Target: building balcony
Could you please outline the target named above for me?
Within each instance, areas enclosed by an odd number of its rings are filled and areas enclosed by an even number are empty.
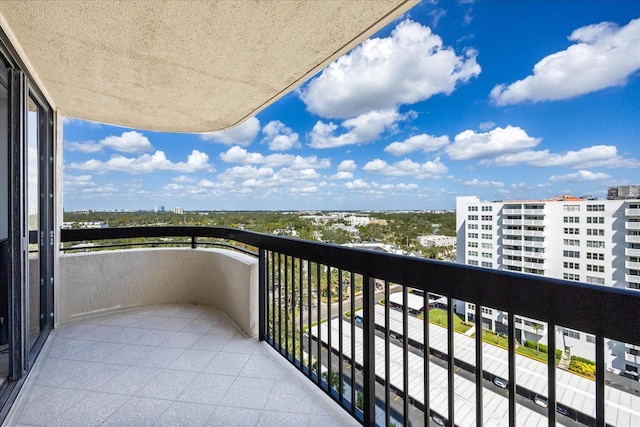
[[[630,269],[640,270],[640,262],[625,261],[625,268]]]
[[[521,236],[522,234],[522,230],[520,229],[513,229],[503,228],[502,230],[502,234],[505,236]]]
[[[505,265],[515,266],[522,267],[523,265],[523,261],[520,260],[504,259],[502,263]]]
[[[640,230],[640,222],[625,222],[625,228],[628,230]]]
[[[631,363],[635,364],[640,365],[640,356],[631,354],[627,352],[626,354],[625,352],[625,361]]]
[[[625,235],[625,242],[628,243],[640,243],[640,235]]]
[[[524,209],[523,212],[524,214],[531,215],[544,215],[544,209]]]
[[[522,250],[515,250],[503,249],[503,252],[502,250],[503,255],[516,256],[522,256]]]
[[[634,291],[591,286],[543,277],[393,255],[224,228],[196,227],[143,227],[118,229],[62,230],[62,241],[69,245],[58,259],[59,278],[56,285],[56,324],[7,419],[7,424],[155,424],[348,425],[427,424],[431,418],[460,426],[529,423],[536,425],[572,423],[554,411],[542,411],[532,402],[531,393],[545,396],[551,409],[560,403],[586,422],[617,424],[624,418],[629,426],[640,425],[640,414],[627,408],[640,404],[640,398],[605,385],[605,363],[598,363],[595,381],[580,378],[527,358],[482,342],[482,334],[464,335],[409,315],[415,304],[430,307],[430,295],[440,295],[442,316],[453,321],[460,300],[505,313],[506,337],[515,344],[515,316],[584,331],[604,344],[604,337],[640,345],[640,332],[634,325],[640,294]],[[401,291],[403,304],[389,305],[391,291]],[[507,390],[497,389],[492,381],[496,375],[508,381]],[[562,345],[553,334],[547,338],[551,354]],[[138,239],[134,250],[129,243],[110,243],[109,239]],[[605,345],[597,345],[596,360],[605,361]],[[564,389],[590,397],[569,398]],[[548,302],[576,300],[581,304],[548,304]],[[525,381],[518,372],[534,372]],[[583,381],[585,386],[576,387],[572,381]]]
[[[521,215],[523,212],[523,210],[521,209],[503,209],[502,212],[503,215]]]
[[[544,242],[540,242],[534,241],[523,240],[523,244],[522,242],[524,248],[530,247],[533,248],[543,248],[545,247],[545,243]]]
[[[545,263],[526,262],[526,261],[522,263],[522,267],[530,268],[534,269],[543,270],[545,269]]]
[[[640,256],[640,249],[626,248],[625,249],[625,256]]]
[[[524,225],[533,226],[542,226],[546,225],[545,221],[543,220],[528,220],[526,219],[523,221]]]
[[[631,209],[627,208],[626,210],[625,208],[625,215],[629,217],[630,216],[636,216],[640,217],[640,209]]]
[[[501,222],[505,225],[522,225],[523,221],[522,219],[505,219]]]
[[[544,231],[525,230],[523,230],[522,233],[522,235],[527,236],[542,237],[546,236],[545,235]]]
[[[633,283],[640,284],[640,275],[637,275],[625,274],[625,281],[629,283]]]

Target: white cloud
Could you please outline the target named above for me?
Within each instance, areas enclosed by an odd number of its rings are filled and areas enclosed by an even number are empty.
[[[303,157],[295,155],[277,153],[265,156],[260,153],[254,152],[248,152],[246,149],[236,146],[229,148],[226,152],[220,154],[220,158],[227,163],[254,164],[263,164],[269,167],[289,166],[293,169],[317,168],[322,169],[327,168],[331,166],[330,159],[320,159],[315,156]]]
[[[444,175],[449,170],[441,161],[439,157],[432,161],[428,161],[422,164],[413,161],[409,159],[402,160],[393,164],[389,164],[381,159],[376,159],[364,165],[363,170],[370,172],[391,176],[412,176],[416,178],[438,178]]]
[[[191,177],[189,177],[185,175],[183,175],[176,177],[172,178],[172,181],[178,183],[188,183],[195,182],[195,179]]]
[[[339,171],[354,172],[356,168],[356,164],[354,160],[343,160],[338,166],[337,170]]]
[[[117,151],[128,153],[139,153],[154,150],[148,138],[141,133],[136,131],[129,131],[127,132],[123,132],[121,136],[109,136],[103,139],[99,143],[100,145],[105,146]]]
[[[370,185],[365,181],[361,179],[356,179],[356,180],[349,182],[345,183],[345,187],[348,189],[357,189],[355,190],[362,189],[366,189],[370,188]]]
[[[80,163],[71,163],[68,167],[72,169],[101,172],[112,171],[124,172],[132,174],[149,173],[160,171],[175,171],[185,173],[207,170],[208,171],[214,171],[213,167],[208,164],[208,158],[207,154],[195,150],[187,157],[187,161],[175,163],[167,159],[163,151],[156,151],[153,155],[145,154],[135,158],[129,158],[118,155],[112,157],[108,160],[103,162],[95,159]]]
[[[75,152],[90,153],[94,153],[99,152],[103,150],[103,146],[93,141],[77,142],[72,142],[64,141],[64,149],[68,151]]]
[[[328,66],[322,73],[298,93],[310,112],[326,118],[346,118],[358,116],[373,110],[388,110],[403,104],[411,104],[425,100],[436,94],[451,94],[458,83],[466,82],[480,73],[481,69],[476,60],[476,51],[469,49],[462,55],[458,56],[451,47],[444,47],[440,37],[432,33],[431,29],[411,20],[406,20],[399,23],[388,38],[373,38],[366,41],[349,53]]]
[[[396,156],[404,155],[416,151],[420,150],[426,153],[427,152],[435,151],[447,145],[449,142],[448,136],[443,136],[437,137],[425,134],[419,134],[411,137],[401,142],[394,142],[385,147],[384,151]]]
[[[410,115],[408,114],[402,115],[395,109],[371,111],[354,118],[343,121],[341,126],[348,130],[340,135],[335,135],[338,126],[332,122],[326,123],[319,121],[314,126],[310,134],[311,143],[308,145],[314,148],[332,148],[367,143],[375,140],[385,131],[394,129],[398,121],[407,119]]]
[[[522,129],[518,127],[508,126],[505,128],[496,128],[488,132],[480,133],[470,130],[466,130],[455,136],[454,142],[446,148],[447,155],[455,160],[465,160],[490,157],[496,155],[518,152],[528,148],[534,147],[540,143],[540,139],[531,137]]]
[[[554,182],[568,182],[591,181],[598,181],[610,179],[611,177],[610,175],[603,173],[596,173],[586,170],[580,170],[577,172],[565,175],[554,175],[549,178],[549,181]]]
[[[257,167],[250,165],[246,165],[242,166],[236,166],[228,169],[218,175],[219,178],[223,180],[234,180],[254,178],[265,178],[273,176],[274,172],[273,169],[264,167],[257,168]]]
[[[392,190],[409,191],[413,191],[419,189],[418,185],[414,183],[407,184],[403,183],[398,183],[400,184],[385,184],[380,186],[379,189],[387,191]]]
[[[75,190],[79,189],[92,188],[96,187],[96,185],[92,180],[92,176],[88,175],[84,175],[76,176],[65,174],[64,177],[64,183],[63,183],[65,191],[68,190]]]
[[[496,123],[492,121],[484,121],[486,122],[481,122],[479,125],[479,129],[485,131],[486,131],[490,130],[496,127]]]
[[[549,150],[543,150],[537,151],[527,150],[516,153],[502,155],[490,160],[488,159],[481,162],[482,165],[513,166],[519,164],[527,164],[533,166],[545,167],[552,166],[562,166],[578,168],[597,167],[620,168],[635,168],[640,167],[640,162],[632,158],[623,158],[618,154],[616,146],[598,145],[580,149],[576,151],[569,151],[563,154],[555,153],[550,153]]]
[[[504,187],[504,183],[500,181],[481,181],[475,178],[474,179],[467,181],[466,181],[462,184],[473,188],[499,188]]]
[[[245,147],[249,145],[254,141],[260,130],[260,123],[258,119],[254,117],[251,117],[241,124],[235,127],[221,131],[202,133],[200,136],[202,140],[220,143],[227,145],[237,145]]]
[[[344,171],[340,171],[335,174],[336,175],[331,176],[332,179],[340,180],[353,179],[353,174],[352,172]]]
[[[565,50],[554,53],[544,58],[535,65],[532,75],[508,85],[496,85],[491,92],[491,99],[498,105],[506,105],[529,101],[535,102],[570,98],[614,86],[620,86],[626,84],[628,78],[640,68],[640,19],[634,19],[622,28],[611,22],[604,22],[579,28],[569,36],[569,40],[575,43]]]
[[[301,146],[298,134],[293,132],[290,128],[286,126],[280,121],[275,120],[270,122],[262,129],[265,136],[264,141],[268,143],[269,149],[273,151],[286,151],[294,148],[298,148]]]

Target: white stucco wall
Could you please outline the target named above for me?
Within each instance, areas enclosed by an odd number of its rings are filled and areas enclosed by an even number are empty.
[[[139,306],[168,303],[190,303],[206,305],[224,311],[248,336],[257,337],[258,331],[258,259],[233,251],[217,249],[161,248],[106,251],[98,252],[61,255],[59,269],[60,277],[55,290],[56,307],[55,311],[56,325],[89,315]]]

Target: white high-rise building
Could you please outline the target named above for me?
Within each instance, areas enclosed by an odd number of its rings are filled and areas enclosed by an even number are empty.
[[[555,278],[621,288],[640,289],[640,199],[614,200],[593,200],[569,196],[560,196],[549,200],[504,201],[484,202],[474,195],[456,199],[457,247],[457,262],[469,265],[541,275]],[[563,328],[558,328],[556,338],[557,348],[570,350],[571,354],[593,359],[594,336]],[[640,372],[640,346],[617,345],[610,356],[609,365],[615,369]],[[529,319],[516,317],[516,339],[521,342],[528,340],[546,343],[547,329]],[[483,306],[482,321],[487,328],[506,333],[506,314]],[[476,314],[473,304],[457,303],[455,310],[469,320],[475,320]]]

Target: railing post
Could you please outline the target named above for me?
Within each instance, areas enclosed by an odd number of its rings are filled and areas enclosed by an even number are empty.
[[[191,248],[194,249],[197,247],[197,236],[193,235],[191,238]]]
[[[259,266],[259,275],[258,288],[259,292],[258,325],[258,337],[260,341],[265,340],[267,335],[267,325],[268,323],[266,318],[267,314],[266,310],[267,294],[267,283],[266,260],[266,250],[260,247],[258,256]]]
[[[375,308],[375,279],[370,277],[363,277],[363,312],[364,316],[363,327],[363,370],[364,404],[363,408],[364,414],[364,426],[375,426],[375,388],[376,384],[375,371],[375,320],[374,316]]]

